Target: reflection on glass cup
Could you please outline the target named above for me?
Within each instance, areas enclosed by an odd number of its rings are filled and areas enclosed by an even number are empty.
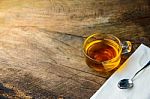
[[[119,65],[121,58],[121,54],[127,53],[131,51],[131,43],[130,41],[126,41],[122,42],[116,37],[114,35],[110,34],[95,33],[95,34],[90,35],[89,37],[85,39],[83,46],[83,50],[85,57],[87,65],[97,71],[102,72],[108,72],[114,69]]]

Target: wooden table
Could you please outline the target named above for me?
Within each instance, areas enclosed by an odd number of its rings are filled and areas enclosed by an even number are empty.
[[[133,48],[132,52],[142,43],[143,43],[150,47],[150,0],[136,0],[132,1],[128,0],[85,0],[0,0],[0,98],[21,99],[19,98],[26,99],[30,98],[41,99],[89,99],[102,85],[106,80],[109,77],[99,73],[98,73],[89,68],[85,63],[84,58],[82,51],[82,45],[84,38],[91,34],[95,32],[108,33],[112,33],[123,41],[124,40],[129,40],[133,43]]]

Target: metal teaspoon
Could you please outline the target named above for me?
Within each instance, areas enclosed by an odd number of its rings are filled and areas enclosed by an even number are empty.
[[[150,65],[150,60],[144,67],[137,71],[131,79],[123,79],[119,81],[118,86],[120,89],[127,89],[132,88],[134,84],[133,83],[133,78],[141,71]]]

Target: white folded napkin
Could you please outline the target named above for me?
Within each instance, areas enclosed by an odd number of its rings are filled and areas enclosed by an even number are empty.
[[[146,46],[143,44],[141,44],[137,49],[129,58],[112,76],[104,83],[102,87],[89,99],[150,99],[150,66],[141,71],[134,79],[133,84],[134,82],[134,84],[133,88],[129,89],[122,89],[118,88],[117,83],[122,79],[128,79],[133,77],[133,75],[145,65],[147,64],[150,59],[150,48]]]

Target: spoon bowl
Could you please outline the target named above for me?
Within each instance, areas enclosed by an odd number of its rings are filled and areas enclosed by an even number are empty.
[[[133,87],[133,81],[129,79],[123,79],[119,81],[118,86],[120,89],[128,89]]]

